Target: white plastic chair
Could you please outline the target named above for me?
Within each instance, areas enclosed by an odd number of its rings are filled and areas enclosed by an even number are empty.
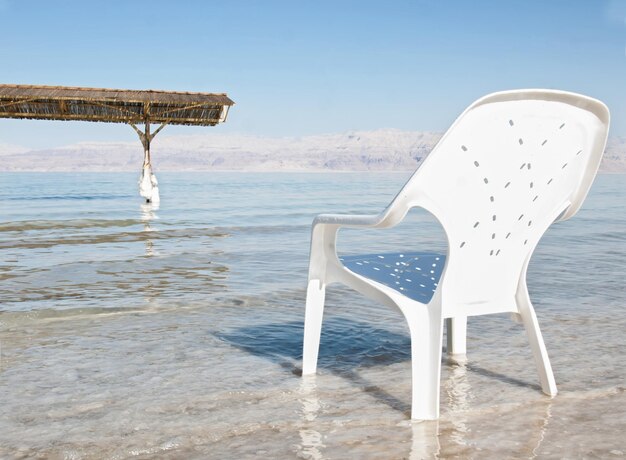
[[[410,330],[412,361],[412,419],[436,419],[439,415],[439,394],[443,325],[446,318],[448,354],[464,354],[466,350],[466,322],[468,316],[510,312],[524,324],[536,363],[543,392],[554,397],[558,391],[526,283],[526,273],[530,258],[541,237],[552,223],[572,217],[580,207],[596,174],[605,146],[609,124],[609,111],[602,102],[582,95],[552,90],[518,90],[491,94],[476,101],[458,118],[387,208],[378,215],[320,215],[313,221],[303,349],[303,375],[316,373],[326,285],[342,283],[381,303],[397,308],[404,314]],[[337,231],[342,227],[388,228],[398,224],[412,207],[423,207],[436,217],[444,229],[448,244],[447,255],[415,253],[410,246],[405,253],[352,256],[339,259],[336,252]]]

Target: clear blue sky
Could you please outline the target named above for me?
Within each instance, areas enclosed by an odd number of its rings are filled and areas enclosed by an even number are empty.
[[[321,0],[311,1],[60,1],[0,0],[0,83],[11,83],[226,92],[236,101],[227,124],[213,128],[169,127],[163,134],[244,133],[273,136],[291,136],[384,128],[443,131],[472,100],[492,91],[525,87],[547,87],[581,92],[605,101],[613,112],[612,135],[626,136],[626,0],[414,1]],[[131,140],[136,135],[127,126],[73,122],[45,122],[21,120],[0,120],[0,142],[36,147],[55,146],[72,142]]]

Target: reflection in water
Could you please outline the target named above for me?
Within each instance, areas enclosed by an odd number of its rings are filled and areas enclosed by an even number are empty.
[[[455,360],[450,362],[453,366],[450,376],[446,381],[444,385],[445,390],[448,397],[448,403],[451,415],[451,422],[454,427],[454,431],[451,436],[451,440],[460,445],[467,445],[466,436],[469,430],[467,426],[468,417],[467,412],[470,408],[470,402],[474,397],[467,376],[467,361],[462,357],[455,357]]]
[[[317,460],[324,459],[320,449],[325,447],[322,441],[322,435],[317,431],[311,428],[317,417],[320,409],[319,399],[317,395],[316,375],[310,375],[301,377],[300,390],[301,396],[300,401],[302,405],[302,423],[299,432],[301,439],[301,444],[300,448],[302,457]]]
[[[448,418],[452,428],[448,436],[443,441],[445,446],[449,441],[466,448],[475,448],[478,440],[474,437],[485,421],[473,411],[472,402],[475,398],[468,379],[468,368],[467,361],[457,359],[449,362],[454,366],[451,370],[449,377],[444,384],[445,392],[448,398],[449,414]],[[523,407],[518,407],[514,410],[515,414],[511,416],[511,420],[517,419],[523,428],[517,430],[523,440],[517,444],[523,447],[524,456],[533,459],[539,456],[538,451],[546,436],[549,422],[551,417],[552,398],[544,398],[546,402]],[[473,366],[469,366],[469,370],[473,370]]]
[[[411,423],[410,421],[412,430],[412,442],[409,460],[438,459],[440,454],[439,433],[439,421],[415,421]]]
[[[141,220],[144,225],[144,232],[149,233],[147,232],[157,231],[151,225],[151,221],[158,218],[155,212],[159,209],[159,204],[152,202],[150,203],[145,203],[141,204]],[[152,239],[146,236],[145,242],[146,250],[145,248],[146,256],[151,257],[159,254],[154,251],[154,243]]]

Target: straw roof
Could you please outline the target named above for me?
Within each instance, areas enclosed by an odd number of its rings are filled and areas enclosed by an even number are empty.
[[[95,122],[150,123],[165,123],[175,125],[214,125],[225,120],[228,110],[234,103],[226,94],[180,92],[145,90],[127,90],[71,87],[0,84],[0,118],[11,118],[90,121]]]

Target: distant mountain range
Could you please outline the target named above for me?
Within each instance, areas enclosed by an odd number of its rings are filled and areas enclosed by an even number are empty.
[[[351,132],[339,134],[315,135],[296,138],[276,138],[231,134],[213,134],[186,136],[158,136],[152,144],[152,158],[155,171],[196,171],[219,170],[274,171],[413,171],[428,154],[441,137],[441,133],[404,131],[392,129],[383,129],[374,131]],[[29,150],[22,147],[0,144],[0,171],[137,171],[141,168],[143,154],[141,146],[138,142],[83,143],[43,150]],[[626,138],[610,138],[600,171],[626,173]]]

